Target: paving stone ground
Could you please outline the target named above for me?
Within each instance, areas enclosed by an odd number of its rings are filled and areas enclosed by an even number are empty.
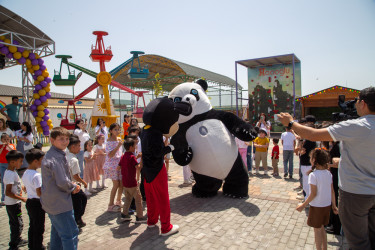
[[[106,212],[110,192],[111,182],[107,180],[107,188],[90,197],[88,203],[85,214],[83,218],[87,225],[79,236],[79,249],[200,249],[315,249],[313,229],[306,224],[308,210],[299,214],[295,209],[298,203],[296,199],[296,193],[293,189],[299,185],[296,179],[275,178],[270,176],[256,175],[250,175],[249,194],[249,199],[234,199],[223,196],[221,190],[218,195],[212,198],[201,199],[193,197],[191,193],[191,186],[183,185],[182,168],[172,161],[170,167],[171,180],[169,182],[169,189],[171,208],[171,223],[180,225],[180,233],[167,237],[159,236],[160,225],[149,230],[145,224],[134,224],[134,216],[131,222],[119,223],[119,213],[110,213]],[[9,238],[9,225],[5,207],[0,207],[0,249],[7,249]],[[328,234],[328,249],[349,249],[343,236],[336,236]],[[28,217],[24,203],[22,207],[24,224],[23,238],[27,239]],[[47,215],[45,226],[44,244],[48,246],[50,230],[50,222]],[[298,177],[298,161],[295,157],[295,177]],[[281,163],[279,163],[280,173],[283,173]]]

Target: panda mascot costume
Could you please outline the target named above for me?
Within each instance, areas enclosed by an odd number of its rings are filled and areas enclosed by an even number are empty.
[[[178,132],[172,137],[171,143],[176,148],[172,153],[176,163],[182,166],[189,165],[191,169],[196,182],[192,189],[192,193],[197,197],[210,197],[216,195],[224,180],[223,191],[224,195],[236,198],[243,198],[248,197],[248,182],[249,184],[248,172],[245,168],[234,139],[236,137],[243,141],[251,141],[256,138],[257,133],[250,124],[246,123],[234,114],[227,112],[213,109],[205,92],[209,86],[205,80],[199,79],[196,83],[189,82],[178,85],[169,93],[169,98],[176,103],[189,103],[192,107],[192,113],[187,116],[180,116],[178,122],[180,126]]]
[[[166,236],[178,232],[179,226],[170,224],[170,206],[168,190],[168,178],[166,169],[163,163],[165,154],[170,153],[174,148],[172,144],[167,146],[164,146],[163,135],[169,137],[175,134],[179,127],[178,123],[179,115],[188,115],[192,112],[191,105],[187,103],[175,103],[166,97],[152,100],[145,109],[143,115],[143,121],[145,125],[142,130],[141,136],[142,156],[143,166],[141,171],[144,178],[144,187],[146,196],[148,220],[147,221],[148,227],[154,227],[158,221],[160,215],[161,229],[161,235]]]

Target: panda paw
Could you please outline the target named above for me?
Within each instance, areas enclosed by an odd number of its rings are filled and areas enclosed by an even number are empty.
[[[193,157],[193,152],[191,147],[188,147],[186,154],[186,159],[185,157],[186,162],[191,162],[191,161]]]

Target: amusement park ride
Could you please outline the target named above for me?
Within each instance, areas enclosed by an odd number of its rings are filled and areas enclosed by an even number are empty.
[[[81,118],[76,115],[75,103],[95,89],[99,87],[98,91],[99,95],[104,95],[104,99],[98,97],[95,101],[92,116],[92,126],[95,126],[98,118],[102,118],[106,123],[107,126],[115,122],[119,116],[116,116],[112,101],[110,98],[108,85],[111,85],[134,95],[137,96],[137,103],[133,112],[136,117],[142,117],[143,109],[138,106],[139,97],[143,99],[144,108],[145,106],[144,94],[149,91],[135,91],[113,80],[112,77],[123,68],[127,65],[131,63],[131,67],[128,72],[128,76],[133,79],[144,79],[148,77],[149,71],[146,67],[141,67],[139,59],[139,55],[144,54],[142,51],[131,51],[132,57],[108,73],[105,67],[105,62],[109,62],[113,56],[111,47],[105,49],[103,37],[108,35],[108,33],[104,31],[94,31],[93,34],[97,36],[96,45],[92,47],[90,57],[93,62],[99,62],[100,68],[100,72],[98,73],[67,61],[73,56],[65,55],[56,55],[56,58],[61,58],[60,71],[55,71],[53,81],[56,86],[74,86],[82,74],[82,72],[95,78],[96,80],[92,85],[71,100],[62,100],[67,103],[67,109],[66,116],[62,118],[60,126],[70,129],[74,129],[76,123],[72,122],[69,122],[68,112],[69,110],[69,106],[73,106],[75,116],[75,120]],[[69,74],[67,79],[63,79],[61,76],[62,63],[67,64]],[[69,66],[78,70],[81,71],[76,77],[74,71],[70,70]],[[138,59],[138,67],[133,62]]]

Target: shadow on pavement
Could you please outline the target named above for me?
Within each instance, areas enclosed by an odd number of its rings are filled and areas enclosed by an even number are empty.
[[[97,217],[95,221],[95,224],[100,226],[111,225],[115,223],[111,223],[109,222],[119,217],[120,215],[120,213],[118,212],[104,212],[104,213]]]
[[[259,207],[249,202],[249,199],[236,199],[230,198],[223,196],[222,192],[217,192],[219,193],[215,197],[207,198],[198,198],[194,197],[191,193],[187,194],[171,199],[170,203],[172,211],[170,212],[178,214],[182,216],[186,216],[194,212],[214,212],[223,211],[233,207],[239,209],[244,216],[250,217],[258,215],[260,211]]]
[[[165,241],[170,237],[163,237],[159,235],[159,231],[160,231],[158,226],[157,226],[153,228],[148,228],[143,232],[133,241],[131,246],[130,249],[132,249],[138,246],[142,249],[171,249],[167,247]]]
[[[132,233],[133,229],[134,230],[142,224],[136,224],[133,222],[121,222],[118,220],[117,219],[118,226],[110,228],[113,234],[113,237],[118,239],[120,238],[124,238],[129,237],[133,235],[137,235],[139,233]]]

